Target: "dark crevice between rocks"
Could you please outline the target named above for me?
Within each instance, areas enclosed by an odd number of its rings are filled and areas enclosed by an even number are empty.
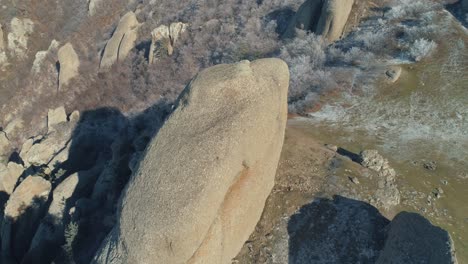
[[[34,210],[37,222],[29,223],[27,228],[18,229],[16,225],[12,225],[12,229],[6,230],[7,225],[0,225],[0,233],[11,231],[8,235],[12,241],[17,234],[23,236],[21,249],[9,249],[0,263],[78,263],[90,263],[102,242],[117,221],[118,202],[121,194],[144,153],[145,148],[158,131],[172,110],[169,102],[161,101],[142,112],[129,117],[124,115],[116,109],[110,108],[103,108],[83,112],[75,128],[69,141],[70,146],[67,160],[60,164],[48,164],[54,168],[52,172],[45,173],[45,165],[35,165],[28,167],[18,181],[17,186],[25,179],[32,176],[42,176],[52,183],[52,190],[48,199],[41,201],[35,201]],[[73,189],[70,198],[65,200],[63,216],[59,219],[48,213],[49,207],[53,199],[54,191],[74,172],[78,179],[77,187]],[[36,248],[29,248],[41,222],[51,233],[59,229],[60,236],[51,240],[44,237]],[[0,206],[4,207],[8,199],[8,195],[0,192]],[[73,226],[73,240],[67,239],[64,232]],[[27,210],[18,218],[22,221],[26,221],[30,218]],[[17,220],[3,218],[3,211],[0,219],[11,222],[22,223]],[[54,177],[60,171],[65,173],[58,178]],[[131,167],[131,159],[136,159]],[[20,158],[18,153],[14,158]]]

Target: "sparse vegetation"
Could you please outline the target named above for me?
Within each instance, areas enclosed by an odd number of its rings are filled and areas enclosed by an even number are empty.
[[[415,61],[419,61],[433,53],[436,48],[437,48],[437,44],[433,41],[431,41],[424,39],[417,39],[411,47],[409,51],[410,55]]]
[[[73,260],[73,246],[74,242],[79,230],[79,228],[78,224],[74,222],[71,222],[66,226],[64,234],[65,238],[65,243],[63,246],[63,248],[69,260]]]

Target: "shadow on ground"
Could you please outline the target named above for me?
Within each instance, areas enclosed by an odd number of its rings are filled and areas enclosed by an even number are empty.
[[[289,244],[289,264],[318,263],[431,263],[435,264],[454,263],[454,252],[449,234],[444,230],[433,225],[421,215],[415,213],[401,212],[391,221],[382,216],[376,208],[367,203],[339,196],[334,196],[333,200],[327,199],[317,199],[310,204],[304,206],[294,215],[290,219],[288,224]]]

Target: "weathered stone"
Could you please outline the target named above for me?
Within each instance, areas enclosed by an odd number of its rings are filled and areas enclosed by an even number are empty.
[[[3,29],[2,25],[0,23],[0,67],[6,64],[7,64],[8,60],[5,50],[5,45]]]
[[[30,19],[26,18],[21,19],[14,17],[11,21],[11,31],[8,35],[8,47],[10,51],[16,58],[21,59],[25,59],[28,46],[28,41],[29,35],[33,32],[34,24]]]
[[[354,0],[326,0],[322,9],[320,19],[317,26],[316,33],[325,37],[331,42],[338,40],[342,35],[346,25],[349,16],[351,12]]]
[[[28,249],[33,235],[39,223],[43,210],[43,206],[47,200],[51,189],[51,183],[42,178],[37,176],[30,176],[25,179],[16,189],[10,197],[6,205],[1,234],[2,255],[7,256],[11,256],[17,259],[21,259]]]
[[[57,49],[59,45],[59,42],[54,39],[55,40],[52,40],[48,50],[38,51],[35,56],[35,59],[32,66],[31,71],[36,74],[40,72],[41,71],[41,67],[48,54],[53,50]]]
[[[75,125],[79,122],[80,118],[80,112],[76,110],[72,112],[69,117],[69,122],[73,124],[74,125]]]
[[[149,58],[149,63],[152,64],[156,57],[156,59],[160,57],[159,53],[164,51],[163,50],[165,49],[167,53],[172,52],[172,46],[170,42],[170,34],[169,29],[166,25],[161,25],[153,30],[151,34],[152,36],[152,41],[150,49]]]
[[[8,137],[9,138],[15,138],[22,130],[24,126],[24,122],[23,120],[19,118],[16,118],[11,121],[8,124],[4,129],[4,131]]]
[[[33,258],[36,253],[50,250],[54,251],[49,253],[49,257],[52,257],[46,262],[51,262],[55,253],[64,238],[64,234],[65,228],[69,221],[68,215],[71,208],[77,200],[90,191],[99,173],[102,169],[102,164],[98,164],[90,170],[77,172],[69,176],[54,189],[52,197],[52,201],[49,207],[46,218],[42,221],[33,238],[28,253],[28,258]],[[41,255],[43,259],[45,256]]]
[[[169,28],[169,32],[171,40],[173,46],[176,44],[179,37],[182,34],[186,31],[187,26],[188,25],[181,22],[177,22],[175,23],[171,23],[170,27]]]
[[[48,134],[46,138],[37,143],[33,144],[28,151],[21,151],[21,157],[25,163],[25,164],[29,165],[30,164],[39,166],[40,165],[47,165],[59,154],[64,151],[67,151],[67,148],[70,142],[73,130],[76,127],[70,122],[64,122],[56,125],[51,133]]]
[[[393,83],[395,83],[400,77],[402,72],[402,68],[398,66],[391,66],[385,73],[386,77],[388,82]]]
[[[130,36],[127,38],[126,43],[125,51],[128,52],[130,44],[134,43],[136,32],[139,25],[136,16],[133,12],[128,12],[121,18],[117,27],[111,38],[108,41],[103,54],[100,65],[101,68],[108,68],[112,66],[118,59],[124,59],[123,53],[121,57],[119,54],[119,48],[126,33],[131,31],[135,31],[134,33],[130,33]]]
[[[10,142],[5,132],[1,131],[0,132],[0,161],[6,157],[9,153],[11,150]]]
[[[54,131],[54,126],[61,123],[67,122],[67,116],[65,110],[66,109],[62,106],[55,109],[49,109],[47,118],[48,130],[49,132]]]
[[[135,47],[135,43],[137,39],[138,35],[138,27],[135,28],[126,32],[123,37],[121,43],[119,47],[118,56],[118,61],[121,61],[125,59],[128,55],[131,50]]]
[[[386,162],[386,160],[379,154],[377,150],[365,150],[360,153],[361,161],[361,163],[363,166],[375,171],[379,172],[382,168]]]
[[[30,149],[34,143],[37,138],[31,138],[27,139],[23,144],[20,152],[20,157],[25,157],[25,155]]]
[[[444,264],[452,264],[457,263],[453,243],[448,232],[438,227],[434,226],[425,218],[415,213],[402,212],[395,217],[390,224],[385,245],[376,263],[379,264],[396,263],[394,264],[413,263]]]
[[[136,174],[124,192],[119,222],[103,244],[95,259],[98,263],[229,263],[250,235],[261,215],[266,199],[274,184],[274,177],[282,145],[287,115],[287,91],[289,76],[287,65],[279,59],[265,59],[252,62],[244,61],[231,65],[218,65],[200,72],[178,99],[176,109],[150,144]]]
[[[3,51],[4,51],[5,47],[4,42],[3,27],[0,23],[0,52]]]
[[[159,26],[152,31],[152,43],[150,48],[149,59],[150,64],[163,55],[160,53],[166,53],[170,56],[173,54],[174,48],[180,35],[186,31],[188,25],[181,22],[175,22],[171,23],[169,27],[164,25]]]
[[[296,33],[295,32],[296,28],[304,30],[310,30],[315,31],[322,11],[323,1],[308,0],[301,5],[296,13],[292,18],[283,36],[285,38],[291,38],[295,37]]]
[[[88,7],[88,14],[91,16],[95,15],[100,4],[101,4],[102,0],[89,0]]]
[[[360,153],[361,164],[365,167],[377,172],[379,179],[379,188],[375,192],[375,201],[372,202],[377,206],[388,209],[399,204],[400,202],[400,193],[397,186],[396,181],[396,173],[394,169],[390,167],[387,160],[379,154],[377,150],[365,150]]]
[[[60,65],[59,74],[59,90],[68,84],[70,80],[78,75],[78,69],[80,64],[78,56],[73,47],[71,43],[67,43],[59,49],[58,54],[58,60]]]
[[[354,0],[323,0],[325,1],[308,0],[302,5],[292,19],[287,29],[283,35],[283,37],[288,38],[294,37],[296,28],[313,32],[324,37],[331,42],[338,40],[342,34],[354,3]]]
[[[19,177],[23,174],[24,170],[24,169],[22,165],[11,162],[9,162],[5,171],[1,172],[0,170],[0,192],[3,191],[9,195],[12,193],[18,181]]]

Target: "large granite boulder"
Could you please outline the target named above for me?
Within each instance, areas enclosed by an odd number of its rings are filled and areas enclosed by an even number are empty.
[[[108,68],[112,66],[117,60],[123,60],[127,56],[129,51],[134,47],[138,29],[139,25],[135,13],[131,12],[128,12],[121,18],[117,27],[112,36],[107,43],[101,60],[100,67],[103,68]]]
[[[345,28],[349,16],[351,12],[354,0],[307,0],[299,9],[291,21],[287,29],[283,35],[283,37],[288,38],[294,37],[296,28],[312,32],[316,34],[321,35],[331,42],[338,40],[341,36]]]
[[[279,59],[265,59],[252,62],[246,61],[231,65],[218,65],[202,71],[187,87],[178,100],[175,110],[146,150],[145,156],[123,194],[118,223],[103,243],[95,258],[95,263],[229,263],[238,252],[253,230],[262,213],[265,202],[274,184],[274,178],[282,146],[287,116],[287,95],[289,76],[287,65]]]
[[[78,75],[78,70],[80,63],[78,56],[73,47],[71,43],[67,43],[59,49],[58,54],[58,59],[60,67],[59,74],[59,91],[64,86],[68,84],[70,80]]]

